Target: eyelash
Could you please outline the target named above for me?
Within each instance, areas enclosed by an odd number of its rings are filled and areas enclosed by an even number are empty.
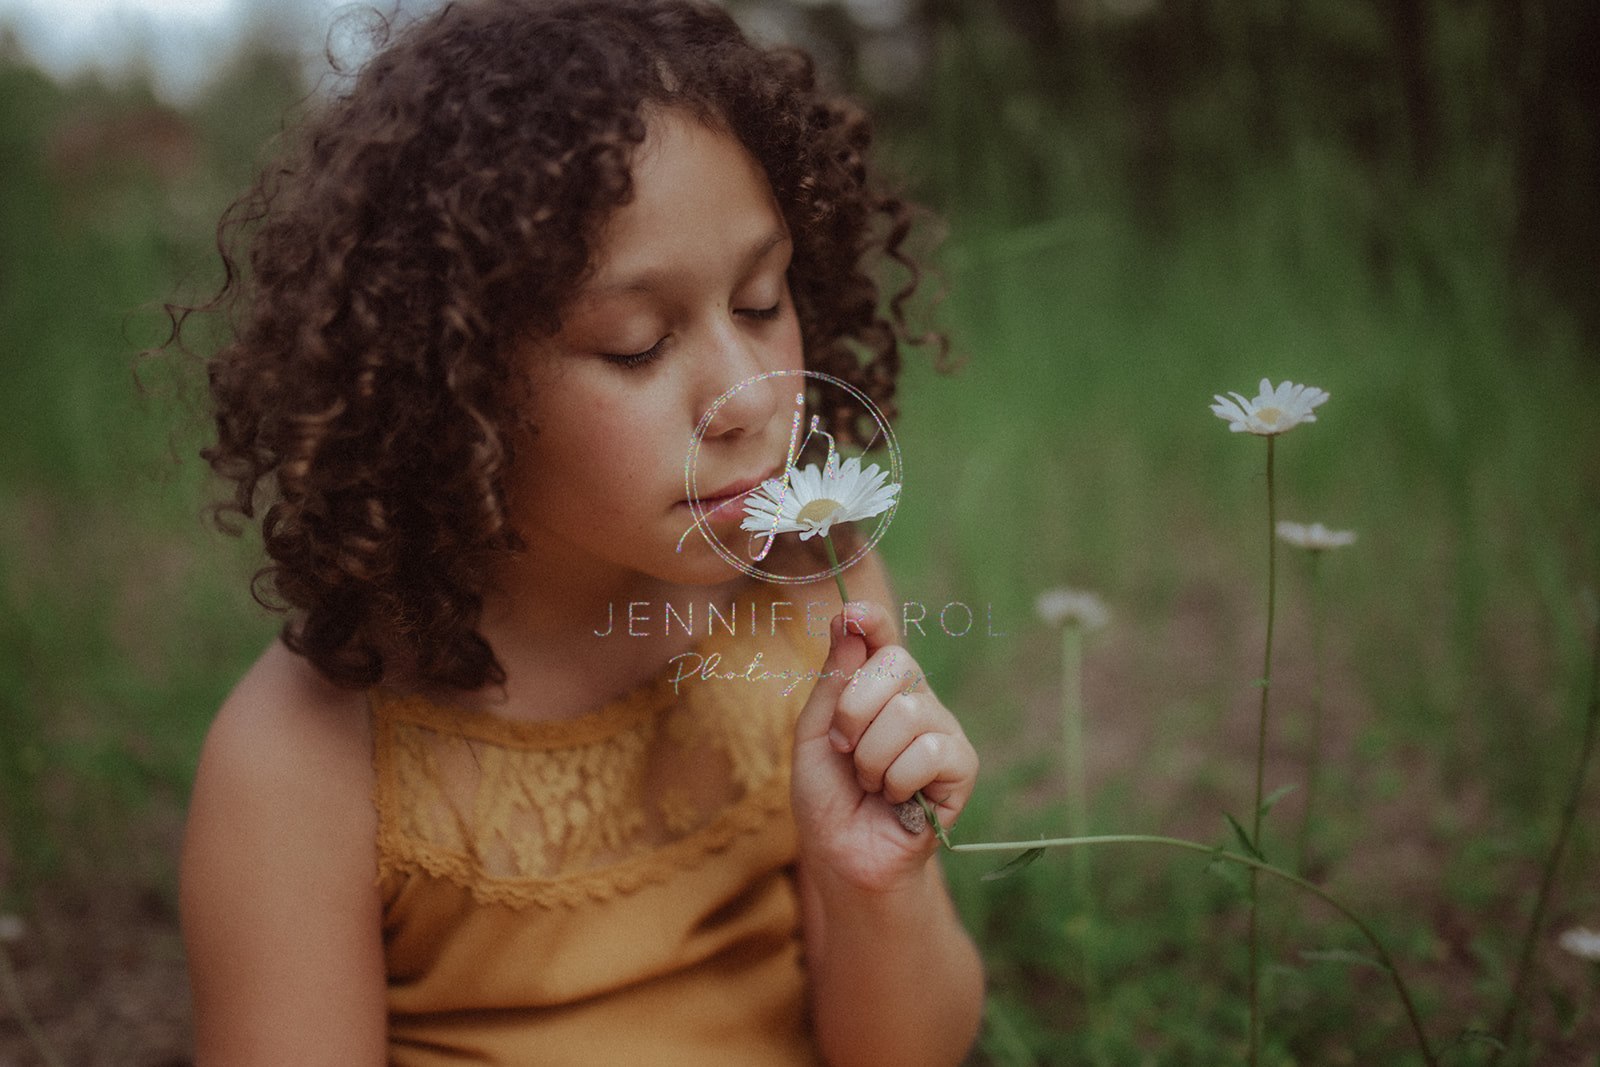
[[[743,309],[738,313],[759,321],[770,321],[777,318],[782,308],[782,303],[778,302],[769,307],[753,309]]]
[[[641,352],[629,354],[607,354],[604,358],[615,365],[625,369],[635,369],[659,359],[667,338],[662,338],[649,348]],[[781,301],[765,308],[741,309],[736,313],[760,322],[774,321],[778,318],[782,309]]]
[[[666,339],[662,338],[649,348],[639,353],[627,354],[607,354],[604,358],[610,362],[624,369],[634,369],[654,361],[660,356]]]

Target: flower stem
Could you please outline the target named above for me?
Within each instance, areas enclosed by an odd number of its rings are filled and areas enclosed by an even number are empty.
[[[843,571],[830,535],[824,534],[822,539],[825,550],[841,599],[842,604],[849,602],[849,596],[842,576]]]
[[[1313,676],[1306,769],[1305,797],[1297,850],[1297,867],[1302,874],[1308,870],[1310,840],[1314,815],[1314,807],[1320,775],[1325,684],[1324,665],[1325,608],[1323,603],[1322,562],[1323,552],[1315,550],[1310,553]]]
[[[1260,692],[1252,829],[1252,846],[1262,854],[1262,831],[1265,753],[1269,704],[1275,609],[1276,534],[1274,466],[1276,436],[1266,436],[1266,446],[1268,575],[1266,635],[1263,668],[1259,682]],[[1249,1062],[1252,1067],[1259,1065],[1261,1017],[1260,1003],[1259,869],[1252,868],[1249,880],[1249,964],[1248,987],[1250,1007],[1249,1036]]]
[[[1533,911],[1524,937],[1514,978],[1503,1014],[1496,1032],[1502,1047],[1494,1059],[1497,1063],[1515,1037],[1535,949],[1544,923],[1557,872],[1574,824],[1600,725],[1600,623],[1595,628],[1593,658],[1584,730],[1578,759],[1552,848],[1546,860]]]
[[[1063,768],[1067,782],[1069,811],[1069,830],[1073,836],[1087,836],[1088,797],[1084,743],[1084,704],[1082,692],[1082,664],[1083,632],[1080,624],[1069,620],[1062,628],[1062,692]],[[1088,882],[1087,856],[1074,859],[1074,871],[1082,889]]]
[[[1088,836],[1088,795],[1085,747],[1085,707],[1082,686],[1083,626],[1075,620],[1068,620],[1062,628],[1062,685],[1061,696],[1063,744],[1063,768],[1067,784],[1069,832],[1075,837]],[[1101,1022],[1099,1009],[1100,993],[1094,946],[1096,927],[1090,883],[1089,854],[1085,851],[1075,851],[1071,857],[1075,894],[1083,925],[1084,938],[1081,947],[1081,966],[1092,1061],[1104,1063],[1103,1051],[1100,1046]]]
[[[920,789],[914,793],[912,800],[922,808],[928,824],[933,830],[940,843],[947,849],[953,848],[948,832],[939,821],[936,808]]]
[[[1408,1018],[1422,1055],[1428,1067],[1439,1067],[1439,1062],[1433,1051],[1421,1022],[1420,1015],[1394,960],[1374,931],[1346,905],[1320,886],[1281,868],[1255,858],[1189,840],[1156,835],[1100,835],[1094,836],[999,842],[967,843],[954,845],[951,850],[955,852],[1026,851],[1046,848],[1128,844],[1158,845],[1201,853],[1250,868],[1254,874],[1266,873],[1320,899],[1352,923],[1375,952],[1382,967],[1389,974]]]

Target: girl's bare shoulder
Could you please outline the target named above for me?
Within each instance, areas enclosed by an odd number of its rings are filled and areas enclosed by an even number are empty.
[[[375,862],[376,815],[371,800],[373,777],[370,721],[365,693],[336,687],[279,642],[273,642],[224,700],[204,742],[191,800],[184,866],[189,869],[253,856],[253,869],[300,873],[319,882],[342,875],[370,881]]]
[[[302,791],[328,800],[340,794],[370,798],[371,768],[370,725],[365,692],[338,687],[321,676],[307,661],[275,641],[256,661],[225,700],[212,725],[202,753],[200,776],[210,771],[236,779],[238,786],[280,793],[287,803],[291,794]]]
[[[371,744],[365,695],[328,684],[302,659],[276,642],[247,673],[223,704],[205,741],[192,795],[182,863],[181,906],[195,1002],[197,1047],[200,1063],[381,1062],[384,1028],[381,902],[376,885],[376,819],[371,800]]]

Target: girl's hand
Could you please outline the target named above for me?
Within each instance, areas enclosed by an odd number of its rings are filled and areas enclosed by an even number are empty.
[[[915,836],[903,828],[891,807],[922,791],[944,827],[951,827],[973,791],[979,758],[952,714],[930,690],[917,664],[903,647],[890,643],[894,632],[887,612],[877,604],[852,601],[830,623],[830,650],[821,675],[796,723],[792,794],[802,860],[810,868],[831,873],[859,889],[885,891],[906,884],[921,871],[938,841],[931,828]]]

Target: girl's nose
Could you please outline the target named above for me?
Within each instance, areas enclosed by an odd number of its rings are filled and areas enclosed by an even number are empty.
[[[739,336],[734,328],[723,333],[706,357],[706,387],[709,398],[701,409],[711,413],[703,435],[708,438],[734,437],[762,430],[779,411],[784,397],[803,390],[803,384],[798,375],[774,373],[774,365],[765,359],[762,347],[746,337]]]

